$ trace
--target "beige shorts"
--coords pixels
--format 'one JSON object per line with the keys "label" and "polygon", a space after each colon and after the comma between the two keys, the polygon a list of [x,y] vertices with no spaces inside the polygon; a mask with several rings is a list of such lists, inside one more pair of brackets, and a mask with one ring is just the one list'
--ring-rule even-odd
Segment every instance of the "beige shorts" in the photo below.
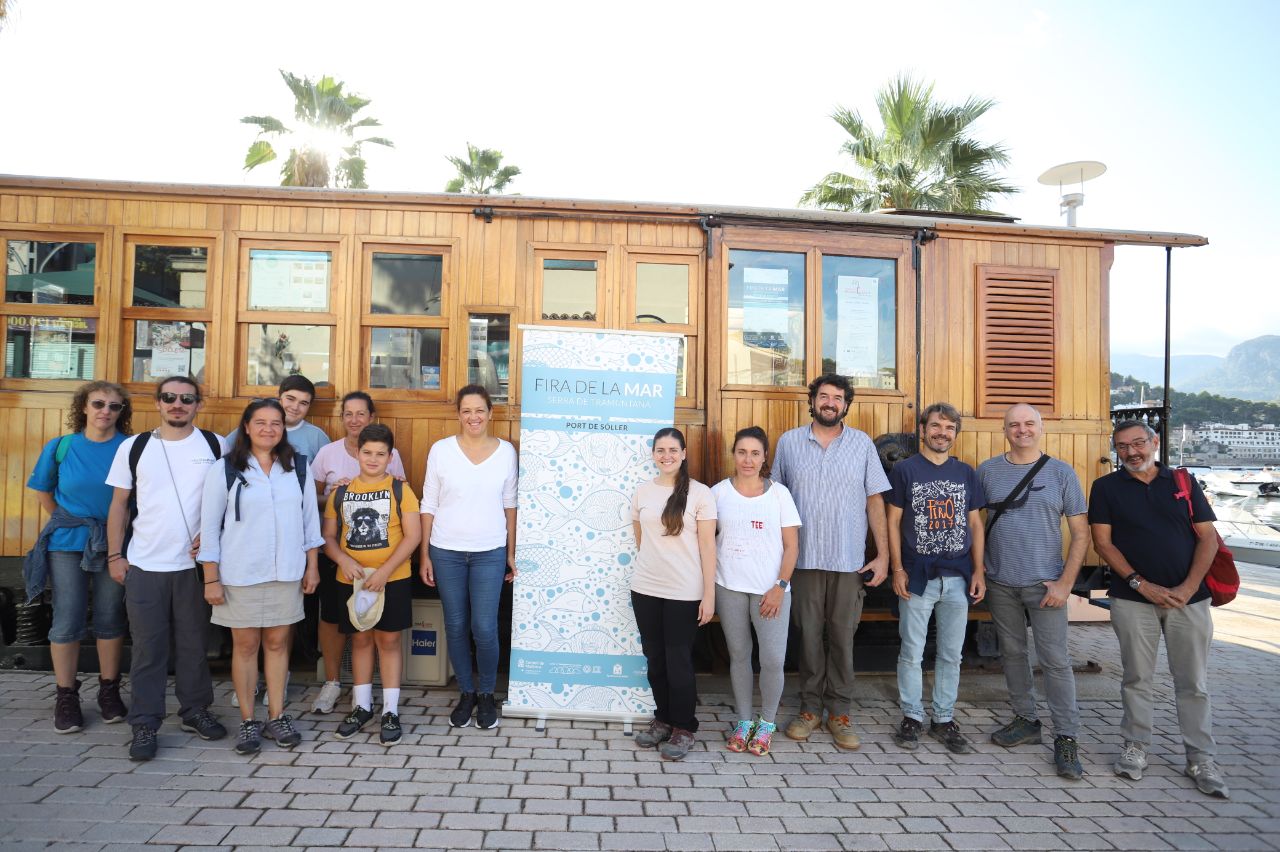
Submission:
{"label": "beige shorts", "polygon": [[301,580],[281,582],[269,582],[246,586],[223,586],[225,603],[211,608],[211,620],[213,624],[233,628],[258,628],[291,625],[304,619]]}

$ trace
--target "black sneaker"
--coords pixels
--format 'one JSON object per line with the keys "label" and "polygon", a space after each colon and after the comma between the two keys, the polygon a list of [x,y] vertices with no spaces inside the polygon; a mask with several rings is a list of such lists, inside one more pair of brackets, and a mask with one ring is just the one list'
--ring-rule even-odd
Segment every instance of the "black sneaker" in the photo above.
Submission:
{"label": "black sneaker", "polygon": [[491,729],[497,727],[499,723],[498,712],[495,698],[492,693],[483,693],[478,695],[477,701],[476,720],[477,727],[484,729]]}
{"label": "black sneaker", "polygon": [[293,726],[291,717],[286,714],[280,716],[267,722],[262,731],[263,738],[275,741],[279,747],[287,749],[292,748],[301,742],[302,736]]}
{"label": "black sneaker", "polygon": [[75,681],[72,687],[56,687],[54,727],[57,734],[66,734],[80,731],[84,724],[79,695],[80,681]]}
{"label": "black sneaker", "polygon": [[149,761],[157,755],[158,745],[155,731],[143,724],[134,724],[132,728],[132,739],[129,749],[129,759],[133,761]]}
{"label": "black sneaker", "polygon": [[381,722],[380,733],[380,742],[384,745],[391,745],[400,741],[402,734],[402,730],[399,719],[398,714],[389,712],[383,714]]}
{"label": "black sneaker", "polygon": [[941,743],[951,752],[957,754],[966,754],[974,751],[968,739],[961,733],[957,724],[953,720],[945,723],[932,722],[929,731],[930,736]]}
{"label": "black sneaker", "polygon": [[186,718],[182,720],[181,727],[183,731],[194,733],[205,741],[221,739],[227,737],[227,730],[206,708],[202,708]]}
{"label": "black sneaker", "polygon": [[1061,777],[1071,780],[1080,780],[1083,775],[1083,769],[1078,756],[1078,744],[1074,738],[1065,736],[1056,736],[1054,743],[1054,761],[1057,774]]}
{"label": "black sneaker", "polygon": [[923,727],[922,722],[910,717],[904,717],[893,734],[893,740],[898,746],[908,750],[914,750],[918,748]]}
{"label": "black sneaker", "polygon": [[371,710],[357,706],[338,725],[335,734],[339,739],[347,739],[359,732],[374,716]]}
{"label": "black sneaker", "polygon": [[476,706],[477,697],[475,692],[465,692],[460,694],[459,698],[450,716],[450,726],[457,728],[465,728],[471,724],[472,716]]}
{"label": "black sneaker", "polygon": [[1014,719],[991,735],[992,742],[1006,748],[1027,744],[1039,744],[1042,740],[1042,723],[1016,714]]}
{"label": "black sneaker", "polygon": [[238,730],[234,751],[244,756],[256,754],[261,750],[262,724],[254,720],[247,720],[242,722]]}
{"label": "black sneaker", "polygon": [[119,676],[112,680],[99,679],[98,703],[103,722],[107,724],[113,724],[123,721],[127,716],[127,708],[120,696],[120,686],[121,680]]}

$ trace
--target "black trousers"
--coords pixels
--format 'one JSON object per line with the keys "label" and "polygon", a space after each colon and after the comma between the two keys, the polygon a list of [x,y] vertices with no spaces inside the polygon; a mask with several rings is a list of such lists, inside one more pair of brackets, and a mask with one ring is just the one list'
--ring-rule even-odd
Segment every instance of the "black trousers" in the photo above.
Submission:
{"label": "black trousers", "polygon": [[210,618],[210,609],[203,597],[203,585],[196,568],[173,572],[149,572],[130,565],[125,579],[125,598],[132,639],[130,681],[132,692],[128,724],[143,724],[157,731],[166,716],[166,701],[170,646],[173,640],[175,678],[180,717],[184,719],[212,704],[214,697],[206,649],[206,631]]}
{"label": "black trousers", "polygon": [[656,705],[655,718],[674,727],[694,732],[699,729],[695,714],[697,699],[692,650],[698,627],[699,601],[671,600],[633,592],[631,593],[634,612],[648,666],[648,678]]}

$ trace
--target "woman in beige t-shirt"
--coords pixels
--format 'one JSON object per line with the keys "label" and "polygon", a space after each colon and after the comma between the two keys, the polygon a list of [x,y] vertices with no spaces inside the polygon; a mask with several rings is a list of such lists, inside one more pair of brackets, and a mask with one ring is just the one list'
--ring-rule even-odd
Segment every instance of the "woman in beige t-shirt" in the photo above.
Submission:
{"label": "woman in beige t-shirt", "polygon": [[643,748],[658,747],[664,759],[681,760],[691,748],[698,725],[695,713],[697,700],[692,650],[698,627],[709,622],[714,613],[716,503],[709,488],[688,476],[685,437],[678,429],[667,427],[656,432],[653,443],[653,459],[660,473],[656,479],[639,485],[633,498],[632,517],[638,552],[631,587],[633,607],[648,668],[648,677],[655,701],[655,717],[648,729],[635,735],[636,745]]}

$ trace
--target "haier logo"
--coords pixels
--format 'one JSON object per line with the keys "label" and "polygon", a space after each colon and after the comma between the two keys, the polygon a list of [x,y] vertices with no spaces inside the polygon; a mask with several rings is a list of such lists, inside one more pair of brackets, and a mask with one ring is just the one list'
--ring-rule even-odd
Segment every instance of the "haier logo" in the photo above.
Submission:
{"label": "haier logo", "polygon": [[422,655],[435,656],[437,652],[437,632],[434,630],[418,630],[416,629],[412,631],[411,641],[412,655]]}

